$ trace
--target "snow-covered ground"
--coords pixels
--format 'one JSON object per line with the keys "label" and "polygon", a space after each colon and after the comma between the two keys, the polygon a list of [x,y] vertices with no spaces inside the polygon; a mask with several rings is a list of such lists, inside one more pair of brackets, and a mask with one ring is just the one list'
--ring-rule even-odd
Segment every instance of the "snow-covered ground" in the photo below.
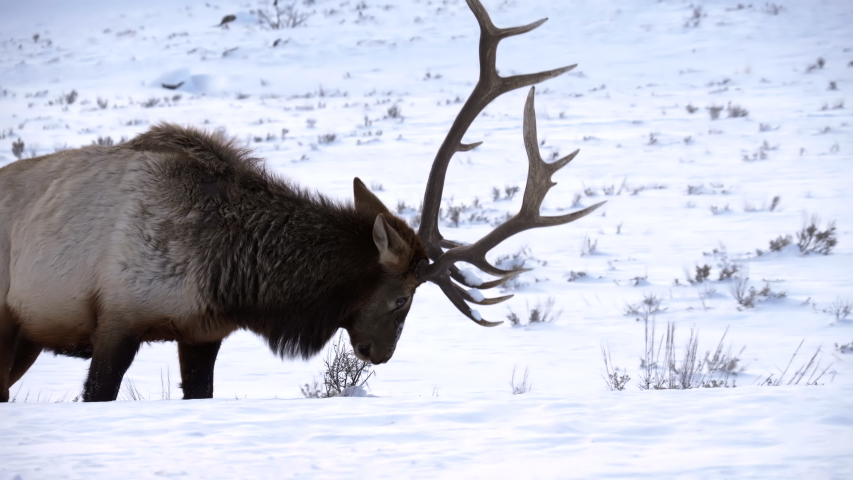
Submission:
{"label": "snow-covered ground", "polygon": [[[853,470],[853,350],[853,318],[831,313],[853,303],[853,115],[853,4],[844,0],[742,4],[732,1],[484,1],[497,26],[521,25],[547,16],[551,20],[529,34],[504,41],[497,61],[502,74],[526,73],[578,63],[576,70],[538,86],[536,104],[542,154],[581,152],[559,175],[542,211],[550,213],[609,200],[601,210],[571,225],[521,234],[495,250],[494,257],[519,253],[534,270],[512,286],[509,307],[526,321],[529,308],[553,298],[557,321],[546,324],[482,328],[462,317],[434,285],[421,286],[393,360],[376,368],[367,397],[304,399],[298,387],[320,377],[322,358],[281,362],[252,334],[239,333],[225,340],[216,367],[214,400],[182,402],[175,344],[145,345],[127,375],[147,400],[88,405],[66,401],[79,393],[88,362],[44,354],[12,390],[17,402],[0,406],[0,479],[153,477],[307,478],[602,478],[848,478]],[[349,198],[352,178],[360,176],[388,204],[410,219],[420,203],[431,158],[477,77],[477,25],[463,0],[393,2],[324,0],[294,3],[308,18],[297,28],[276,30],[257,25],[257,0],[196,2],[150,0],[145,2],[34,0],[2,3],[0,26],[0,165],[14,161],[13,142],[24,141],[23,157],[134,135],[160,120],[226,130],[266,158],[269,168],[335,197]],[[527,170],[520,128],[525,91],[515,91],[495,101],[474,124],[465,140],[486,142],[474,151],[457,154],[448,174],[445,204],[464,207],[458,226],[442,223],[448,238],[473,242],[520,205],[520,197],[493,199],[493,189],[524,185]],[[699,336],[699,356],[715,348],[723,334],[738,362],[735,388],[640,390],[645,329],[643,300],[655,298],[657,337],[673,323],[680,360],[692,328]],[[802,255],[796,245],[768,253],[769,241],[798,231],[813,214],[836,224],[837,244],[829,255]],[[777,379],[803,341],[782,384],[819,349],[819,385],[759,386],[771,373]],[[784,299],[758,295],[754,308],[739,306],[730,290],[734,280],[718,280],[722,269],[733,264],[757,291],[785,292]],[[623,391],[607,391],[602,344],[621,373],[632,377]],[[529,372],[530,392],[512,395],[512,370]],[[505,320],[509,311],[503,305],[478,308],[488,320]],[[690,284],[697,267],[711,265],[710,281]],[[225,27],[217,26],[228,13],[237,17]],[[722,107],[716,120],[708,107]]]}

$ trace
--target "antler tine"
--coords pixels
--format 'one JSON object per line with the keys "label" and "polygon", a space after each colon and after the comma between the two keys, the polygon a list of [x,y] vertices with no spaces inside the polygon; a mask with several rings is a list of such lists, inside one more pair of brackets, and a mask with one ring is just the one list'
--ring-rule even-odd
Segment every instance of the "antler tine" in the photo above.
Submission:
{"label": "antler tine", "polygon": [[449,269],[451,277],[457,282],[470,288],[474,288],[482,290],[489,289],[500,286],[515,278],[522,273],[532,269],[518,269],[510,273],[495,280],[483,282],[483,281],[472,282],[462,274],[458,267],[451,265]]}
{"label": "antler tine", "polygon": [[504,28],[498,29],[498,34],[501,39],[520,34],[526,33],[540,26],[546,22],[549,18],[543,18],[539,20],[523,26]]}
{"label": "antler tine", "polygon": [[463,243],[458,242],[442,238],[440,242],[440,246],[443,248],[452,248],[464,245]]}
{"label": "antler tine", "polygon": [[[471,264],[492,275],[504,277],[511,274],[511,278],[503,279],[499,279],[495,281],[486,282],[472,288],[486,289],[491,287],[482,285],[490,285],[494,286],[501,285],[510,279],[523,272],[531,270],[522,268],[506,270],[495,267],[488,263],[484,257],[473,257],[467,260]],[[468,244],[466,244],[442,238],[439,243],[440,247],[446,249],[451,249],[464,247]],[[464,279],[460,282],[467,286],[471,287],[466,280],[462,277]]]}
{"label": "antler tine", "polygon": [[477,147],[483,143],[482,141],[473,143],[470,144],[460,143],[458,147],[457,146],[457,151],[462,152],[470,151],[471,150]]}
{"label": "antler tine", "polygon": [[457,308],[461,312],[474,322],[482,326],[491,327],[499,325],[504,322],[493,322],[484,320],[476,310],[472,310],[465,302],[465,300],[460,293],[461,289],[452,283],[449,276],[445,273],[444,275],[432,281],[438,285],[447,297]]}
{"label": "antler tine", "polygon": [[560,75],[573,69],[578,65],[574,64],[572,65],[538,73],[517,75],[508,77],[500,77],[506,89],[505,91],[509,91],[528,86],[531,86]]}
{"label": "antler tine", "polygon": [[490,298],[485,297],[474,289],[474,292],[480,295],[474,295],[470,292],[463,289],[457,285],[454,284],[457,290],[466,302],[474,303],[480,305],[491,305],[503,302],[513,297],[513,294],[498,297]]}

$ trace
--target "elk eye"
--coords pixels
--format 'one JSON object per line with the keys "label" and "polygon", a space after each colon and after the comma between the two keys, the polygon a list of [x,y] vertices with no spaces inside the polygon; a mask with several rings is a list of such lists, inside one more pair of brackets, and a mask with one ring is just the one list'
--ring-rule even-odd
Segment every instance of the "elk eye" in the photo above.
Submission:
{"label": "elk eye", "polygon": [[396,300],[396,305],[397,309],[401,308],[407,304],[408,298],[406,297],[401,297]]}

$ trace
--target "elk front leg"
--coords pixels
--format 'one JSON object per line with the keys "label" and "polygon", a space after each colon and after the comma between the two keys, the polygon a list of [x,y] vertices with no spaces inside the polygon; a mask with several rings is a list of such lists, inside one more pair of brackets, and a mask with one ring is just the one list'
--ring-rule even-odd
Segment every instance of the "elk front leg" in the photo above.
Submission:
{"label": "elk front leg", "polygon": [[43,347],[27,339],[22,335],[19,334],[18,340],[13,363],[11,368],[9,386],[14,385],[27,371],[33,364],[41,353]]}
{"label": "elk front leg", "polygon": [[9,402],[9,388],[12,386],[11,375],[12,366],[14,362],[18,335],[19,335],[19,326],[15,323],[9,310],[5,305],[0,306],[0,402]]}
{"label": "elk front leg", "polygon": [[83,398],[84,402],[113,401],[117,398],[123,377],[133,360],[141,344],[141,340],[137,336],[127,333],[110,332],[110,335],[96,334],[93,344],[93,354],[87,379],[84,385]]}
{"label": "elk front leg", "polygon": [[181,387],[184,393],[184,399],[192,399],[213,398],[213,377],[215,360],[221,345],[221,341],[191,344],[183,343],[178,343],[179,356],[182,380]]}

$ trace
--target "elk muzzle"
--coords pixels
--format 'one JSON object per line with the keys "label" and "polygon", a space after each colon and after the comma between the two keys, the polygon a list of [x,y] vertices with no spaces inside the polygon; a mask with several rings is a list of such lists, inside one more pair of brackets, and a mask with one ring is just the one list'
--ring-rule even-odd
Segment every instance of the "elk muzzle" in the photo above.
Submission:
{"label": "elk muzzle", "polygon": [[380,349],[369,343],[353,343],[353,351],[355,355],[359,360],[369,362],[374,365],[386,363],[391,359],[395,350],[395,346],[392,346],[390,349],[386,348]]}

